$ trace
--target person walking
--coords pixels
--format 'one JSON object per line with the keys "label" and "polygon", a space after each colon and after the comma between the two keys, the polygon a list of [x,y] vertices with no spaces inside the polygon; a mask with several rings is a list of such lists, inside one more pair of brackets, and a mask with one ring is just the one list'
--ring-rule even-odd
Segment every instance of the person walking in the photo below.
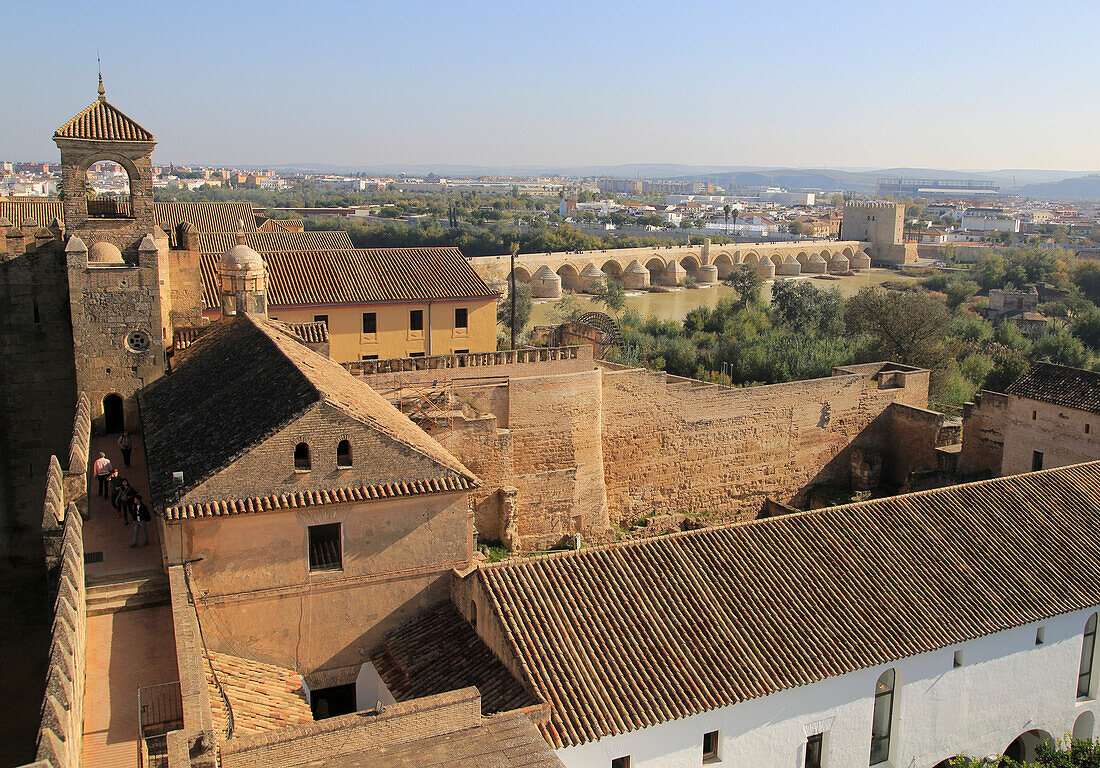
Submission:
{"label": "person walking", "polygon": [[141,495],[136,494],[133,508],[135,523],[131,547],[136,547],[139,533],[144,534],[144,540],[142,546],[147,545],[149,540],[147,525],[151,520],[151,516],[149,508],[144,502]]}
{"label": "person walking", "polygon": [[120,437],[118,443],[123,459],[125,467],[131,467],[131,454],[133,446],[132,437],[128,431],[124,431]]}
{"label": "person walking", "polygon": [[93,473],[98,480],[98,495],[102,496],[106,498],[108,495],[108,488],[109,480],[113,467],[109,459],[106,458],[105,453],[100,452],[98,457],[93,464]]}
{"label": "person walking", "polygon": [[109,477],[108,488],[108,498],[116,510],[116,517],[121,518],[121,508],[119,502],[119,491],[124,481],[118,473],[118,470],[113,468]]}
{"label": "person walking", "polygon": [[119,504],[119,508],[125,525],[129,525],[130,521],[133,516],[133,507],[137,492],[131,485],[127,479],[122,479],[118,498]]}

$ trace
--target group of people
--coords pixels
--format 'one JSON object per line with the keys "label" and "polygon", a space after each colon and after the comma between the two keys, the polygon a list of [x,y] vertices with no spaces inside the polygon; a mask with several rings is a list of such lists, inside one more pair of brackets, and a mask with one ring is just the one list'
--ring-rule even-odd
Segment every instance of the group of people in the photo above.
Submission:
{"label": "group of people", "polygon": [[[123,520],[124,525],[134,525],[131,547],[137,547],[139,537],[143,537],[142,546],[149,544],[148,525],[151,521],[151,512],[143,497],[131,484],[128,480],[120,476],[118,470],[106,456],[104,452],[100,452],[93,464],[93,473],[98,482],[98,495],[107,499],[116,512],[116,517]],[[123,433],[118,442],[125,467],[130,467],[133,444],[132,438],[128,431]]]}

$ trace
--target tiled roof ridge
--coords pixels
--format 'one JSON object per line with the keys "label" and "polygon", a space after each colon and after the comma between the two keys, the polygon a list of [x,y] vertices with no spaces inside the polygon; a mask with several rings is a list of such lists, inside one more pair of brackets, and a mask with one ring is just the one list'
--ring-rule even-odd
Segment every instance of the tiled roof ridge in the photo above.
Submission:
{"label": "tiled roof ridge", "polygon": [[165,519],[173,520],[241,514],[256,514],[268,511],[294,509],[388,498],[422,495],[431,493],[469,490],[480,484],[465,477],[451,477],[444,475],[436,478],[339,487],[334,488],[292,491],[261,496],[243,497],[205,502],[188,503],[169,507],[164,510]]}
{"label": "tiled roof ridge", "polygon": [[679,531],[652,537],[611,542],[575,550],[564,550],[541,553],[523,560],[507,559],[493,563],[480,563],[475,566],[478,571],[499,569],[523,562],[580,556],[616,549],[620,550],[651,545],[658,542],[702,536],[726,530],[751,526],[765,526],[796,518],[819,515],[831,511],[856,509],[895,500],[921,498],[1005,481],[1010,479],[1051,474],[1090,465],[1100,465],[1100,460],[1090,460],[1068,465],[980,480],[843,504],[776,515],[770,517],[728,522],[688,531]]}
{"label": "tiled roof ridge", "polygon": [[[352,412],[329,393],[323,390],[316,380],[307,371],[302,369],[276,341],[274,343],[278,351],[305,379],[321,400],[355,420],[434,463],[463,477],[475,487],[480,486],[480,480],[453,455],[437,442],[438,451],[435,456],[426,451],[424,446],[419,445],[403,436],[380,420],[376,419],[366,419]],[[342,366],[328,358],[318,356],[328,363],[333,371],[358,387],[363,387],[373,394],[377,394],[365,383],[354,377]],[[275,330],[288,336],[304,348],[308,349],[301,338],[277,326],[269,321],[256,322],[256,327],[271,339],[270,331]],[[431,437],[414,426],[418,433],[435,442]],[[387,402],[388,407],[394,407]]]}

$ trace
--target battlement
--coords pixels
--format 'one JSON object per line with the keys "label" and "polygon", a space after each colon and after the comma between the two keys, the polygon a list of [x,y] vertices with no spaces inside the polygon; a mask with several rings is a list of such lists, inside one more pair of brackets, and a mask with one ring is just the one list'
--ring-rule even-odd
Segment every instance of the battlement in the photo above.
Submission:
{"label": "battlement", "polygon": [[851,207],[856,208],[881,209],[892,209],[902,204],[888,201],[847,201],[843,207],[847,208]]}
{"label": "battlement", "polygon": [[[343,363],[344,367],[354,375],[368,376],[378,374],[430,371],[454,371],[459,369],[493,367],[579,360],[592,362],[592,348],[584,346],[528,348],[481,353],[451,354],[426,357],[412,357],[377,360],[354,361]],[[444,379],[455,374],[444,374]]]}

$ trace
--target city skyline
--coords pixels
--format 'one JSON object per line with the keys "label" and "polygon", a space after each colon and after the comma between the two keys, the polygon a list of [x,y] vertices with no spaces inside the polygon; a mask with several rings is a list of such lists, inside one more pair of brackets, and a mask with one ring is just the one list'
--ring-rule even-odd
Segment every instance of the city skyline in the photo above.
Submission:
{"label": "city skyline", "polygon": [[[8,13],[14,29],[51,28],[58,39],[75,40],[43,58],[34,35],[12,41],[6,103],[21,103],[2,120],[6,158],[51,160],[55,154],[41,120],[64,121],[58,105],[92,101],[99,53],[109,100],[127,113],[145,116],[163,162],[238,165],[387,165],[572,166],[646,163],[813,168],[1100,169],[1100,153],[1087,138],[1100,109],[1081,100],[1096,58],[1087,37],[1099,13],[1093,5],[1062,3],[1033,18],[1021,3],[928,4],[907,13],[867,2],[827,8],[798,1],[765,8],[741,3],[566,5],[534,10],[489,2],[459,9],[427,1],[401,7],[324,3],[306,17],[290,6],[249,4],[187,6],[197,34],[182,35],[178,9],[119,2],[105,8],[82,3],[24,4]],[[137,25],[149,31],[146,55],[140,44],[112,45]]]}

